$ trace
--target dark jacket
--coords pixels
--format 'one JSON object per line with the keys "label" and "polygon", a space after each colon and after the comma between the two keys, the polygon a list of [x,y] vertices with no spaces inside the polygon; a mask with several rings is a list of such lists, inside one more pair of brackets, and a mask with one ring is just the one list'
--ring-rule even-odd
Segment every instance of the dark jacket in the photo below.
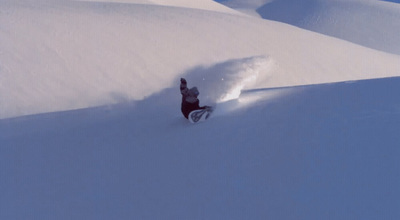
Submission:
{"label": "dark jacket", "polygon": [[186,119],[187,118],[188,118],[189,113],[192,111],[200,109],[205,109],[205,105],[204,107],[200,107],[199,104],[199,100],[197,97],[199,93],[196,87],[194,87],[190,89],[187,88],[187,84],[186,80],[182,78],[181,80],[180,89],[182,96],[181,110]]}

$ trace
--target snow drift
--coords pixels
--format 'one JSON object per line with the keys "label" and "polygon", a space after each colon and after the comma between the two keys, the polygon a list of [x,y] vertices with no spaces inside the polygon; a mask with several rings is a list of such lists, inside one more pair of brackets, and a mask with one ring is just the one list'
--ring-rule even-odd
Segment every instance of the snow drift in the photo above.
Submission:
{"label": "snow drift", "polygon": [[368,0],[304,0],[300,1],[296,0],[228,0],[220,2],[235,9],[266,19],[283,22],[316,32],[346,40],[357,44],[395,54],[400,54],[400,47],[398,35],[400,32],[400,5],[393,3],[394,1]]}
{"label": "snow drift", "polygon": [[[0,118],[14,117],[24,115],[97,106],[142,99],[162,90],[176,85],[174,79],[194,68],[213,65],[231,60],[257,56],[266,56],[275,62],[273,71],[267,72],[268,76],[259,75],[255,86],[259,88],[311,84],[391,76],[397,76],[400,71],[399,57],[368,49],[342,41],[279,23],[214,11],[143,4],[96,2],[58,1],[19,1],[5,0],[0,2],[0,76],[0,99],[1,105]],[[310,40],[316,46],[310,47]]]}
{"label": "snow drift", "polygon": [[[266,97],[250,108],[245,108],[214,116],[204,124],[192,125],[179,112],[179,88],[169,89],[131,105],[129,104],[0,120],[0,219],[48,218],[53,219],[232,219],[397,219],[400,215],[398,207],[400,194],[399,145],[400,106],[396,95],[400,92],[400,78],[387,78],[383,79],[290,88],[270,89],[244,93],[240,96]],[[217,110],[227,102],[219,104]]]}

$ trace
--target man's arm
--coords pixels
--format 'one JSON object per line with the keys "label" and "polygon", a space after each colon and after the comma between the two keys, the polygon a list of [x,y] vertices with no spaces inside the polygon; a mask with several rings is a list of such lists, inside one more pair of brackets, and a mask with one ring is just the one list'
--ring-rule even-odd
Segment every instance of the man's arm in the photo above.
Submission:
{"label": "man's arm", "polygon": [[187,81],[183,78],[181,78],[180,89],[182,95],[185,96],[187,95],[188,91],[187,85]]}

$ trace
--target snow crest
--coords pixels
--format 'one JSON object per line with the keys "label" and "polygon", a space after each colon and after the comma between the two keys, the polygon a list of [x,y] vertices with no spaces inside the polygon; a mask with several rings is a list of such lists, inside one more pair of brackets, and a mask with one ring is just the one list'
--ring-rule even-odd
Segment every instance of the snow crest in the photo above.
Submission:
{"label": "snow crest", "polygon": [[206,68],[201,67],[191,71],[187,78],[190,85],[188,86],[197,86],[200,92],[200,96],[199,97],[202,103],[212,103],[212,104],[224,102],[239,98],[242,90],[254,88],[256,84],[257,80],[260,75],[269,75],[273,61],[267,56],[254,56],[256,57],[251,57],[226,61]]}

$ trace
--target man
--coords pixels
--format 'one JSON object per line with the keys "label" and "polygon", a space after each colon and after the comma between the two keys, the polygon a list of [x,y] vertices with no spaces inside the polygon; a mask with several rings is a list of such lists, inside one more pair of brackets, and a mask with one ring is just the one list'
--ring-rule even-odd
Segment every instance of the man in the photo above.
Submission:
{"label": "man", "polygon": [[202,109],[211,108],[208,106],[204,106],[200,107],[199,104],[199,99],[197,98],[199,94],[197,87],[194,87],[190,89],[187,88],[187,83],[186,79],[182,78],[181,79],[180,89],[182,96],[181,110],[186,119],[187,118],[188,118],[190,112],[195,110]]}

